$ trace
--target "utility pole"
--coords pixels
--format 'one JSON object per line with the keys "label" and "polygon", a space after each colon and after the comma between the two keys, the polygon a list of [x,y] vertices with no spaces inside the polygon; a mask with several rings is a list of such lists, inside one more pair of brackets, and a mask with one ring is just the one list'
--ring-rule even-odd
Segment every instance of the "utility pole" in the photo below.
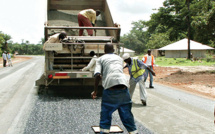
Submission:
{"label": "utility pole", "polygon": [[190,52],[190,0],[186,0],[187,5],[188,9],[188,14],[187,18],[188,22],[188,59],[191,59]]}

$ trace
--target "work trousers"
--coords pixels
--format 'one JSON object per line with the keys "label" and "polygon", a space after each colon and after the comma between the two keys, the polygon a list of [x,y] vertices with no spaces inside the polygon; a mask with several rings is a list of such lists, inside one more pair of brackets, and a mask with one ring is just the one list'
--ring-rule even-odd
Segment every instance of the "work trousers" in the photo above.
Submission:
{"label": "work trousers", "polygon": [[[91,23],[88,18],[87,18],[84,16],[80,14],[78,14],[78,20],[79,26],[89,27],[93,27]],[[88,35],[92,36],[93,34],[93,30],[91,29],[87,29]],[[79,36],[83,36],[83,29],[80,29],[79,32]]]}
{"label": "work trousers", "polygon": [[[146,81],[149,73],[150,78],[150,82],[149,86],[153,86],[153,76],[151,72],[147,69],[145,69],[146,76],[144,81]],[[153,71],[153,67],[151,66],[148,67]]]}
{"label": "work trousers", "polygon": [[8,66],[14,66],[12,64],[12,60],[10,59],[8,59]]}
{"label": "work trousers", "polygon": [[147,92],[146,92],[144,79],[142,79],[137,82],[133,79],[130,79],[129,83],[130,85],[129,91],[130,93],[131,99],[132,97],[137,83],[138,85],[139,83],[140,100],[142,100],[146,101],[147,99]]}
{"label": "work trousers", "polygon": [[6,67],[7,60],[4,60],[3,58],[3,67]]}
{"label": "work trousers", "polygon": [[112,114],[114,111],[118,110],[119,115],[122,122],[125,127],[129,133],[136,133],[137,131],[134,121],[134,119],[133,115],[131,111],[132,104],[130,96],[127,88],[125,89],[115,89],[117,90],[108,89],[104,90],[103,93],[101,106],[100,121],[100,134],[109,133],[110,127],[111,126]]}

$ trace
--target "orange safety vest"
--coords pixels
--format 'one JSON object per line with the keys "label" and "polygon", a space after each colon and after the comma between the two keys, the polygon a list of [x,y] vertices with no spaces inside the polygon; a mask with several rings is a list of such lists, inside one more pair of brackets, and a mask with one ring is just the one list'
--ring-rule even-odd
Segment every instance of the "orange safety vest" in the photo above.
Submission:
{"label": "orange safety vest", "polygon": [[[154,56],[152,55],[151,54],[152,59],[151,60],[151,64],[154,71],[154,62],[153,64],[154,60]],[[148,55],[145,55],[144,58],[144,60],[145,58],[144,63],[146,63]]]}

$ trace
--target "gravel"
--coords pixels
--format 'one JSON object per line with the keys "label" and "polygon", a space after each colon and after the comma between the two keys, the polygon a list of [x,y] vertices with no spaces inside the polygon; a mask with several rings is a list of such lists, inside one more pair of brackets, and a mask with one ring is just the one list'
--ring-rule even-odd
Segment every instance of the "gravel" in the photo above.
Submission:
{"label": "gravel", "polygon": [[[101,98],[94,100],[87,98],[82,98],[63,96],[47,95],[39,95],[34,107],[27,122],[26,129],[25,127],[24,134],[92,134],[94,133],[91,126],[98,126],[99,124],[100,112]],[[112,125],[117,125],[124,130],[124,134],[128,133],[124,126],[123,126],[117,111],[115,111],[112,116]],[[146,128],[136,121],[135,120],[139,133],[140,134],[151,134],[152,132]]]}

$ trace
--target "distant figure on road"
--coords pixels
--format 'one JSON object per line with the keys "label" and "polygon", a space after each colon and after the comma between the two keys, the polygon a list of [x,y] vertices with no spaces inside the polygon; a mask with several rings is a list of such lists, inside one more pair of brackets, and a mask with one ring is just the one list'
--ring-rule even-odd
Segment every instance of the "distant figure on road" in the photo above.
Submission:
{"label": "distant figure on road", "polygon": [[[46,42],[47,43],[60,43],[64,40],[63,39],[67,37],[67,34],[64,32],[60,32],[62,33],[58,33],[51,36],[49,38],[44,44],[43,49],[45,49]],[[50,70],[53,70],[53,66],[54,60],[54,53],[57,53],[54,51],[50,53],[48,54],[50,54],[49,57],[53,57],[53,58],[50,58],[49,61],[50,64],[49,67]]]}
{"label": "distant figure on road", "polygon": [[[142,59],[143,64],[144,62],[153,72],[154,68],[155,60],[153,54],[152,56],[151,51],[149,48],[147,52],[149,54],[145,55]],[[154,88],[153,83],[153,73],[152,75],[151,71],[148,70],[150,69],[146,69],[146,76],[144,81],[146,81],[149,73],[150,77],[150,81],[149,88]]]}
{"label": "distant figure on road", "polygon": [[7,52],[5,50],[3,54],[2,53],[3,63],[3,67],[6,67],[7,59]]}
{"label": "distant figure on road", "polygon": [[132,98],[137,82],[139,84],[140,94],[140,99],[143,105],[146,106],[147,104],[147,93],[145,89],[145,85],[144,78],[145,69],[149,69],[152,73],[154,75],[156,74],[142,62],[140,60],[129,57],[131,56],[127,53],[125,53],[122,57],[124,61],[125,62],[127,63],[125,67],[124,68],[128,67],[129,72],[130,76],[130,78],[129,82],[130,86],[129,90],[131,98]]}
{"label": "distant figure on road", "polygon": [[13,65],[12,64],[11,55],[8,51],[7,55],[8,63],[9,68],[11,66],[12,68]]}
{"label": "distant figure on road", "polygon": [[88,71],[86,70],[92,71],[96,70],[95,69],[96,64],[97,56],[96,56],[94,51],[92,51],[90,52],[90,56],[92,56],[93,57],[87,66],[80,70],[84,71]]}
{"label": "distant figure on road", "polygon": [[117,110],[120,116],[120,118],[123,124],[129,133],[134,134],[138,133],[137,132],[136,126],[134,122],[134,118],[132,113],[131,110],[132,104],[128,89],[128,85],[126,77],[124,73],[123,72],[123,59],[117,55],[113,54],[114,50],[112,44],[106,44],[104,49],[105,53],[106,54],[97,59],[94,75],[95,77],[95,86],[94,90],[91,94],[92,98],[95,99],[97,94],[97,90],[99,83],[102,77],[102,85],[104,89],[102,97],[100,121],[100,132],[101,134],[105,133],[109,133],[111,124],[112,117],[112,113]]}
{"label": "distant figure on road", "polygon": [[[96,17],[100,15],[101,12],[98,10],[94,11],[96,10],[90,9],[87,9],[80,11],[78,15],[78,21],[80,28],[81,26],[88,27],[94,27],[96,22]],[[88,34],[89,36],[93,36],[93,30],[91,29],[87,29]],[[79,32],[79,36],[83,36],[83,29],[80,29]],[[95,31],[96,33],[96,30]]]}

